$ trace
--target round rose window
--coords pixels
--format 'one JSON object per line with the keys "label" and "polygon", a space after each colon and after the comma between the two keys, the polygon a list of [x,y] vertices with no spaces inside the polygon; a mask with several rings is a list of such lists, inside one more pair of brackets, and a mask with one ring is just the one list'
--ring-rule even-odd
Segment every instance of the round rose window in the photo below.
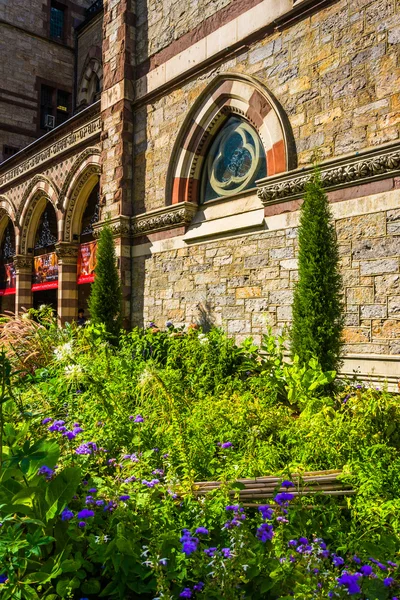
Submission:
{"label": "round rose window", "polygon": [[204,201],[232,195],[251,188],[255,187],[255,181],[267,175],[266,160],[265,153],[259,137],[254,128],[245,121],[236,117],[230,117],[225,123],[217,135],[207,155],[203,176],[202,195]]}

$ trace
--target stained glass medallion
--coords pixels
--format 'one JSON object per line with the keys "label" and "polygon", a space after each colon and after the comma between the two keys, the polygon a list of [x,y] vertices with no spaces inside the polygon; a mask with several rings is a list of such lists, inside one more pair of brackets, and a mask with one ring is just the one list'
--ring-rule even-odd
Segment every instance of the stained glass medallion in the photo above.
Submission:
{"label": "stained glass medallion", "polygon": [[240,192],[255,187],[255,181],[267,175],[267,169],[265,152],[258,134],[250,124],[236,116],[230,116],[218,133],[207,155],[203,174],[202,189],[202,198],[204,202],[221,197],[226,197]]}

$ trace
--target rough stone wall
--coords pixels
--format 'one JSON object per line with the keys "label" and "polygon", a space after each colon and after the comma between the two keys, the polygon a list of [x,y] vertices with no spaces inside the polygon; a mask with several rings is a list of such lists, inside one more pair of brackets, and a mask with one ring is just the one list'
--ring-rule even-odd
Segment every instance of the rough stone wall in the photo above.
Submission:
{"label": "rough stone wall", "polygon": [[400,126],[400,63],[400,4],[394,0],[341,0],[281,32],[274,33],[219,66],[198,76],[145,107],[138,109],[135,116],[135,190],[134,209],[137,214],[164,205],[166,178],[172,147],[188,111],[201,92],[217,73],[229,72],[244,73],[258,78],[276,97],[289,117],[294,134],[300,166],[311,163],[314,150],[318,148],[322,159],[360,150],[370,146],[377,146],[399,138]]}
{"label": "rough stone wall", "polygon": [[77,77],[78,87],[83,75],[83,72],[88,55],[91,50],[95,48],[99,48],[99,55],[101,58],[102,40],[102,22],[103,18],[101,12],[97,17],[92,20],[89,24],[78,36],[77,61]]}
{"label": "rough stone wall", "polygon": [[166,0],[162,2],[158,0],[137,0],[137,45],[136,52],[137,62],[140,63],[192,30],[221,9],[234,3],[234,0],[204,0],[200,1],[186,0]]}
{"label": "rough stone wall", "polygon": [[[278,334],[290,323],[293,290],[297,277],[297,227],[260,233],[229,240],[221,240],[179,249],[161,252],[150,257],[134,258],[133,288],[135,296],[133,303],[134,323],[147,325],[151,320],[162,326],[169,319],[176,323],[209,322],[222,327],[239,341],[251,335],[258,343],[268,324]],[[346,316],[345,340],[347,353],[400,354],[400,275],[399,266],[400,244],[400,208],[357,216],[336,219],[336,227],[340,247]]]}
{"label": "rough stone wall", "polygon": [[39,95],[37,84],[37,77],[51,82],[72,93],[74,77],[73,25],[83,20],[84,9],[90,4],[90,0],[80,0],[68,3],[70,32],[65,44],[52,41],[48,37],[49,4],[40,0],[34,0],[28,4],[21,0],[0,3],[0,21],[6,21],[0,24],[0,89],[0,163],[3,159],[3,144],[21,149],[38,137],[37,126]]}

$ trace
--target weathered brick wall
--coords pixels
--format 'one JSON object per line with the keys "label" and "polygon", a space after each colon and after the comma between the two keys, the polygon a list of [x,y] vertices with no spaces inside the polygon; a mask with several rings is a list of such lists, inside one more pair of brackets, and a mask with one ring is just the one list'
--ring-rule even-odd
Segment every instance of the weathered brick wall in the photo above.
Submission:
{"label": "weathered brick wall", "polygon": [[[135,323],[147,325],[151,320],[162,326],[169,319],[177,323],[212,322],[240,340],[250,335],[258,342],[269,324],[277,334],[290,324],[293,290],[297,277],[297,227],[282,229],[229,240],[221,240],[158,253],[152,256],[134,258],[133,274],[133,314]],[[400,354],[400,275],[399,266],[400,244],[400,208],[357,216],[336,219],[336,224],[342,267],[346,316],[345,340],[347,353]]]}
{"label": "weathered brick wall", "polygon": [[321,159],[336,156],[399,139],[400,123],[400,67],[399,63],[400,41],[400,4],[394,0],[341,0],[292,26],[268,36],[233,58],[204,73],[137,111],[135,117],[135,187],[134,210],[138,213],[162,206],[165,201],[166,176],[172,147],[189,109],[205,87],[218,73],[231,72],[242,73],[256,77],[274,94],[288,115],[293,129],[300,166],[310,163],[315,148],[319,147]]}
{"label": "weathered brick wall", "polygon": [[136,52],[137,62],[141,63],[173,42],[202,24],[205,20],[215,15],[221,9],[235,3],[235,0],[203,0],[197,3],[190,0],[166,0],[162,3],[158,0],[137,0],[137,45]]}

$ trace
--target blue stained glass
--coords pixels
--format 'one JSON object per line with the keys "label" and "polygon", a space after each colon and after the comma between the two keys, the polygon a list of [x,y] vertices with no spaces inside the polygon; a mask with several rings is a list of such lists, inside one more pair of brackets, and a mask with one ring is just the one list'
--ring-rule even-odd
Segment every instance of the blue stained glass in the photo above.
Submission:
{"label": "blue stained glass", "polygon": [[202,183],[202,200],[206,201],[222,197],[228,197],[245,190],[255,188],[255,181],[267,175],[267,168],[265,152],[257,132],[247,121],[231,115],[227,120],[218,133],[206,157]]}

